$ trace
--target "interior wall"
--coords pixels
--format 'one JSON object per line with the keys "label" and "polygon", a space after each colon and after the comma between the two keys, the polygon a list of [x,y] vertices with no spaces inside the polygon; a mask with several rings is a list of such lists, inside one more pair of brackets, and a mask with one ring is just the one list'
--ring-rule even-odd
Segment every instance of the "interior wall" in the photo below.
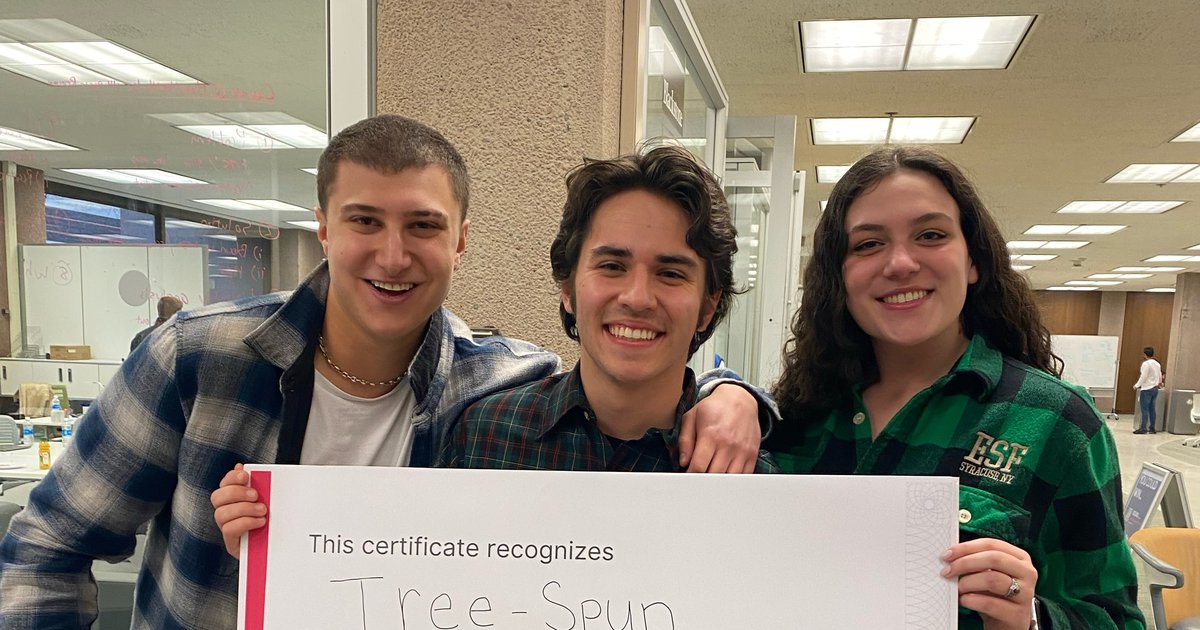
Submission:
{"label": "interior wall", "polygon": [[496,326],[507,335],[526,339],[559,352],[568,368],[578,355],[577,346],[562,332],[558,314],[558,291],[552,281],[547,253],[561,216],[566,172],[587,157],[612,157],[618,150],[620,116],[623,7],[621,0],[530,0],[514,3],[462,0],[378,0],[377,111],[405,115],[434,126],[455,143],[466,160],[472,179],[468,248],[446,305],[473,326]]}
{"label": "interior wall", "polygon": [[1058,291],[1035,291],[1035,298],[1042,315],[1043,321],[1052,334],[1063,335],[1097,335],[1099,328],[1102,298],[1100,291],[1086,292]]}
{"label": "interior wall", "polygon": [[[15,244],[37,244],[46,242],[45,189],[44,171],[17,165],[12,185],[16,204],[11,208],[6,205],[7,191],[2,187],[8,185],[5,179],[0,177],[0,208],[6,215],[13,213],[16,231]],[[20,350],[20,321],[16,317],[9,299],[9,263],[16,269],[17,252],[7,250],[8,236],[5,231],[4,221],[0,221],[0,248],[4,249],[4,268],[0,276],[0,308],[6,309],[0,317],[0,356],[12,356],[13,350]],[[19,280],[15,270],[11,277]]]}
{"label": "interior wall", "polygon": [[1142,349],[1146,346],[1155,347],[1155,358],[1165,366],[1170,355],[1169,346],[1174,295],[1169,293],[1128,292],[1126,296],[1126,304],[1118,373],[1116,409],[1120,413],[1133,413],[1135,402],[1133,387],[1139,376],[1141,364],[1143,360]]}

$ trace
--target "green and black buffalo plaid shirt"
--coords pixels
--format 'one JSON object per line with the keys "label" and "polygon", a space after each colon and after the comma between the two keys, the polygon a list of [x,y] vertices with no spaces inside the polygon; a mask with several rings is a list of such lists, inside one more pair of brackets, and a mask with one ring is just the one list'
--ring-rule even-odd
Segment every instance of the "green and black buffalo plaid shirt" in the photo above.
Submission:
{"label": "green and black buffalo plaid shirt", "polygon": [[[577,365],[572,371],[556,374],[520,387],[486,397],[467,409],[451,432],[438,464],[444,467],[485,469],[521,469],[591,471],[674,472],[685,470],[678,465],[678,430],[680,419],[694,404],[697,393],[695,377],[690,369],[686,370],[680,401],[677,407],[674,427],[669,430],[651,428],[640,439],[623,441],[610,438],[601,432],[585,395]],[[766,452],[760,452],[756,472],[777,472]]]}
{"label": "green and black buffalo plaid shirt", "polygon": [[[957,476],[960,481],[960,528],[962,541],[982,537],[1000,538],[1029,552],[1039,573],[1035,592],[1043,605],[1042,628],[1083,630],[1142,630],[1146,624],[1136,605],[1136,573],[1121,521],[1122,499],[1118,460],[1112,436],[1085,391],[1001,354],[976,335],[952,371],[912,398],[873,441],[860,387],[854,389],[851,399],[821,422],[806,422],[783,409],[783,418],[765,444],[785,473]],[[983,628],[979,614],[960,608],[960,630]]]}

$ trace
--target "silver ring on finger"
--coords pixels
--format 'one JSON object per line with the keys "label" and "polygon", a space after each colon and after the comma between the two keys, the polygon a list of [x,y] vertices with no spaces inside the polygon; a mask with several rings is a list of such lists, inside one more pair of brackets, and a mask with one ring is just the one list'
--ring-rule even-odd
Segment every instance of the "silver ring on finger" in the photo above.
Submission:
{"label": "silver ring on finger", "polygon": [[1018,595],[1021,591],[1021,586],[1019,581],[1017,578],[1013,577],[1007,591],[1004,595],[1004,598],[1011,599]]}

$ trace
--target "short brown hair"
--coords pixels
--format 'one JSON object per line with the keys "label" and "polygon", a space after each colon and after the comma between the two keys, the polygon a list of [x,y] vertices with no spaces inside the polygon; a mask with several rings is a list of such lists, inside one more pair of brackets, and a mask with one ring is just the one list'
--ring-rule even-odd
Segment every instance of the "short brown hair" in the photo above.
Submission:
{"label": "short brown hair", "polygon": [[438,131],[422,123],[399,115],[383,114],[365,119],[345,128],[333,137],[318,160],[317,190],[319,206],[325,210],[330,190],[336,178],[338,163],[347,160],[386,174],[393,174],[412,167],[439,166],[446,169],[450,177],[453,194],[460,207],[461,219],[466,217],[469,199],[469,178],[464,160],[454,146]]}

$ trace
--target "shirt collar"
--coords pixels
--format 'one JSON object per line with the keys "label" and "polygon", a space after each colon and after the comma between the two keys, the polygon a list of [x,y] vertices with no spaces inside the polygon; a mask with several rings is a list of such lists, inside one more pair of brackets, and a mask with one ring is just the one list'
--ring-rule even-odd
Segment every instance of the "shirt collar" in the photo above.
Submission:
{"label": "shirt collar", "polygon": [[[583,416],[588,422],[595,422],[595,416],[585,394],[582,383],[579,362],[573,368],[548,389],[545,395],[547,399],[546,412],[531,420],[535,424],[539,437],[543,437],[562,422]],[[681,418],[696,403],[697,387],[693,371],[689,368],[685,368],[681,394],[676,410],[674,427],[665,432],[672,443],[677,434]]]}
{"label": "shirt collar", "polygon": [[1003,368],[1003,355],[988,343],[982,335],[974,334],[966,350],[945,378],[938,381],[944,385],[953,382],[959,382],[965,385],[973,384],[976,386],[967,388],[980,400],[991,394],[999,382]]}

